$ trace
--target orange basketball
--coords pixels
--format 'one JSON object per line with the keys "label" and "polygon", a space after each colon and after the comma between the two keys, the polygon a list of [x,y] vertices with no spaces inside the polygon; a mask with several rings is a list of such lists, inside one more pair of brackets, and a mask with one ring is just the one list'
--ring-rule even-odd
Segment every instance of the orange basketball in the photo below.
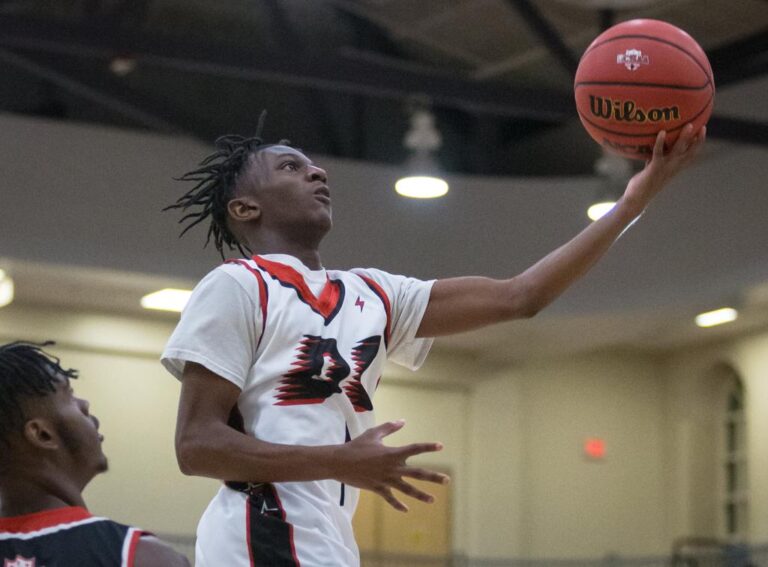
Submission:
{"label": "orange basketball", "polygon": [[666,22],[648,19],[636,19],[613,26],[597,37],[583,54],[576,73],[574,86],[576,106],[582,123],[592,138],[610,151],[632,159],[650,159],[657,132],[667,130],[667,148],[672,145],[685,125],[690,122],[696,131],[707,122],[712,112],[715,88],[711,67],[704,51],[692,37],[682,30]]}

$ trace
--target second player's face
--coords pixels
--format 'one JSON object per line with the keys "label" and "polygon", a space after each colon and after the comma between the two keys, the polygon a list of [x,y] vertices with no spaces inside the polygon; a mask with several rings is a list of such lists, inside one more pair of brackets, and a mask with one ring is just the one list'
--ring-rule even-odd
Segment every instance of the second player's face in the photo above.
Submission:
{"label": "second player's face", "polygon": [[330,229],[332,223],[330,190],[327,185],[327,174],[300,151],[287,146],[275,145],[260,151],[253,160],[251,173],[254,177],[254,194],[261,209],[261,222],[265,225],[273,228],[289,230],[300,228],[309,228],[326,232]]}
{"label": "second player's face", "polygon": [[51,418],[61,443],[61,463],[78,476],[82,476],[86,482],[96,474],[107,470],[107,460],[102,449],[103,436],[99,432],[99,422],[97,418],[90,414],[90,406],[88,401],[76,396],[68,380],[63,378],[57,385],[56,390],[52,397],[51,404],[52,413]]}

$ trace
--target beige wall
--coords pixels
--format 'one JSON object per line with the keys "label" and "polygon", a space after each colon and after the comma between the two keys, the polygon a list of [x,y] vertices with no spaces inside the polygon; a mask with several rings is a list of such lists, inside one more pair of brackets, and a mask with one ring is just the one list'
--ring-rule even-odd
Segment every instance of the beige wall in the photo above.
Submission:
{"label": "beige wall", "polygon": [[[719,365],[726,364],[733,368],[742,380],[746,393],[747,458],[750,501],[749,526],[749,539],[753,542],[768,542],[768,443],[764,442],[768,426],[768,333],[761,332],[741,339],[677,352],[669,355],[665,361],[665,373],[667,377],[668,423],[671,433],[666,439],[667,448],[669,496],[674,505],[670,507],[670,533],[679,536],[692,535],[701,525],[701,501],[711,483],[697,472],[702,462],[707,462],[705,452],[717,432],[713,417],[704,410],[707,406],[712,373]],[[717,522],[722,520],[715,500]]]}
{"label": "beige wall", "polygon": [[[630,356],[608,355],[527,365],[478,386],[473,397],[473,456],[471,489],[473,537],[469,554],[499,557],[595,557],[611,552],[634,555],[658,553],[666,549],[661,511],[664,505],[661,466],[662,428],[662,403],[661,379],[655,366],[646,360]],[[591,436],[605,439],[607,451],[603,461],[588,461],[583,454],[583,441]]]}
{"label": "beige wall", "polygon": [[[706,406],[708,393],[705,378],[716,363],[728,362],[742,375],[748,395],[748,421],[751,498],[751,541],[768,542],[768,444],[761,441],[768,428],[768,332],[736,341],[654,357],[613,353],[525,364],[500,371],[475,360],[459,361],[459,355],[436,352],[420,374],[392,368],[375,398],[378,421],[406,418],[406,427],[387,441],[392,444],[437,440],[445,443],[445,451],[417,458],[413,463],[449,470],[453,476],[453,549],[473,557],[598,557],[613,552],[624,555],[668,554],[674,537],[695,534],[714,521],[700,495],[713,478],[695,473],[706,461]],[[94,481],[85,494],[94,511],[162,533],[192,535],[198,518],[218,483],[183,476],[176,470],[172,440],[179,385],[156,362],[174,320],[87,314],[13,305],[0,310],[0,340],[54,338],[61,343],[56,350],[65,364],[82,370],[75,390],[91,401],[93,412],[101,419],[111,471]],[[583,439],[595,436],[607,441],[607,455],[602,462],[589,462],[582,454]],[[447,378],[448,386],[438,385],[436,375]]]}

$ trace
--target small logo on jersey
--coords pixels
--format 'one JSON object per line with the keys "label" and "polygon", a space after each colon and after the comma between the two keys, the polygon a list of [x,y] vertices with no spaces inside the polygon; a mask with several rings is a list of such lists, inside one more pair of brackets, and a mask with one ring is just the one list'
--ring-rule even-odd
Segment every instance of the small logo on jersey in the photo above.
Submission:
{"label": "small logo on jersey", "polygon": [[364,307],[365,301],[360,298],[360,296],[359,295],[355,303],[355,306],[360,308],[361,313],[362,312]]}
{"label": "small logo on jersey", "polygon": [[14,560],[5,559],[4,563],[4,567],[35,567],[36,563],[36,558],[25,558],[19,555],[18,554]]}
{"label": "small logo on jersey", "polygon": [[623,64],[628,70],[633,71],[637,70],[642,65],[647,65],[650,63],[648,55],[643,55],[641,51],[636,49],[628,49],[622,54],[617,54],[616,60],[617,64]]}

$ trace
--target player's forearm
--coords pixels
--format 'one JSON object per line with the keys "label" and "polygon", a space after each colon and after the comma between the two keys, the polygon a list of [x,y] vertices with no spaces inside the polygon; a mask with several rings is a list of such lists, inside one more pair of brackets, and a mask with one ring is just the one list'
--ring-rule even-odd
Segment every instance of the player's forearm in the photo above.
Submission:
{"label": "player's forearm", "polygon": [[335,464],[339,446],[306,446],[277,444],[263,441],[239,432],[224,423],[207,425],[204,431],[182,433],[178,436],[176,448],[178,464],[184,474],[225,480],[249,482],[273,482],[306,481],[334,478],[336,471]]}

